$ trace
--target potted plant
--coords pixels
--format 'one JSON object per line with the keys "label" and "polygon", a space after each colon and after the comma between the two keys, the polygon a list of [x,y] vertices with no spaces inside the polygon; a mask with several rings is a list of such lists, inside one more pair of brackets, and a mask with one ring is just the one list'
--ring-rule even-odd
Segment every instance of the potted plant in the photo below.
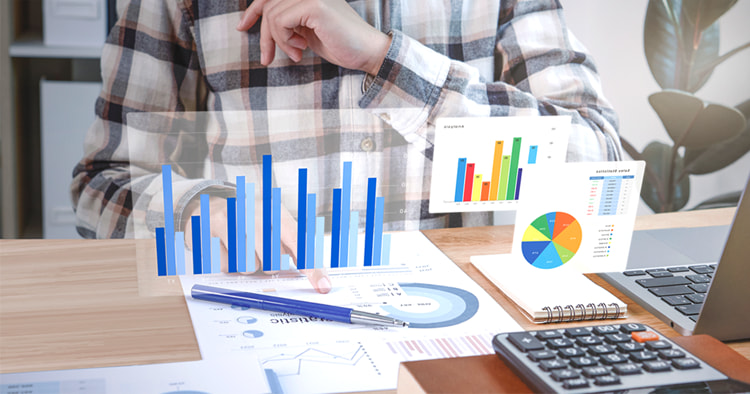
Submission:
{"label": "potted plant", "polygon": [[[686,205],[690,195],[690,175],[705,174],[724,168],[750,151],[750,99],[734,107],[704,101],[693,94],[707,82],[716,67],[740,51],[750,47],[750,41],[724,54],[719,54],[719,20],[738,0],[649,0],[644,29],[644,48],[650,71],[662,90],[649,96],[649,102],[659,117],[672,141],[672,145],[656,141],[650,143],[639,153],[625,138],[621,138],[623,147],[632,158],[647,162],[641,197],[654,212],[664,212],[680,210]],[[725,196],[714,199],[735,204],[740,194],[736,193],[730,197]]]}

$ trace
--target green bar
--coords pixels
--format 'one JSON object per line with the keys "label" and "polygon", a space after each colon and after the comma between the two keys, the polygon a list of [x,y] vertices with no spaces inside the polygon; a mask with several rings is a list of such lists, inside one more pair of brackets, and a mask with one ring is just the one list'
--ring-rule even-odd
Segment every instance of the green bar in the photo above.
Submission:
{"label": "green bar", "polygon": [[518,137],[513,139],[513,143],[511,159],[509,174],[508,187],[506,198],[508,200],[514,200],[515,198],[516,181],[518,170],[518,165],[520,153],[521,143],[522,137]]}
{"label": "green bar", "polygon": [[508,182],[509,169],[510,163],[510,155],[503,155],[501,163],[501,172],[499,184],[499,188],[497,198],[497,200],[505,200]]}

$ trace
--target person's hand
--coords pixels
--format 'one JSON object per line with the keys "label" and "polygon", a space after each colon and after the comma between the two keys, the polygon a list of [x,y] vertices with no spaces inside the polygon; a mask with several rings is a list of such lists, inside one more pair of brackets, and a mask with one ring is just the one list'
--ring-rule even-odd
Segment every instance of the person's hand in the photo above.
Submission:
{"label": "person's hand", "polygon": [[[210,197],[210,219],[211,237],[219,237],[221,248],[220,255],[222,272],[228,272],[228,255],[227,212],[227,203],[226,199],[215,197]],[[297,241],[295,232],[288,230],[297,228],[297,223],[289,212],[282,205],[281,218],[281,248],[282,252],[290,255],[296,263],[296,247]],[[254,271],[261,270],[262,266],[262,202],[255,202],[255,243],[256,247]],[[315,290],[321,293],[328,293],[331,289],[330,281],[325,270],[321,269],[300,270],[307,276]],[[188,224],[185,227],[185,245],[192,249],[192,226]],[[188,217],[200,215],[200,205],[191,204],[186,210]]]}
{"label": "person's hand", "polygon": [[245,11],[236,29],[241,31],[248,30],[260,20],[260,35],[261,63],[266,66],[273,62],[276,45],[295,62],[302,60],[302,51],[309,47],[318,55],[330,62],[344,68],[364,71],[376,76],[389,47],[391,39],[388,35],[376,29],[364,20],[343,0],[255,0]]}

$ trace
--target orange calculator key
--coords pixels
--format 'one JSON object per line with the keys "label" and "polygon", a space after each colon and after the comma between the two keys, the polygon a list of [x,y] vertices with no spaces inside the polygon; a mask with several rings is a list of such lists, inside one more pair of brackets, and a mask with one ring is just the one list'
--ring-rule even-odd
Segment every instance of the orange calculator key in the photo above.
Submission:
{"label": "orange calculator key", "polygon": [[657,340],[660,338],[659,337],[656,333],[648,331],[642,331],[640,332],[633,332],[631,335],[632,339],[636,341],[637,342],[641,343],[649,341]]}

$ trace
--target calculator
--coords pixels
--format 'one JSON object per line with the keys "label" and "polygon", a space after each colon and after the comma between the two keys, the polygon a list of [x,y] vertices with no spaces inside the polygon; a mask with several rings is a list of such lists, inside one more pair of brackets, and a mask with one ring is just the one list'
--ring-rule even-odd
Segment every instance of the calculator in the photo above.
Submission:
{"label": "calculator", "polygon": [[493,346],[497,354],[529,387],[538,392],[559,392],[584,393],[632,390],[642,388],[669,387],[678,389],[688,384],[729,380],[726,376],[647,325],[636,323],[627,323],[556,329],[502,333],[493,337]]}

